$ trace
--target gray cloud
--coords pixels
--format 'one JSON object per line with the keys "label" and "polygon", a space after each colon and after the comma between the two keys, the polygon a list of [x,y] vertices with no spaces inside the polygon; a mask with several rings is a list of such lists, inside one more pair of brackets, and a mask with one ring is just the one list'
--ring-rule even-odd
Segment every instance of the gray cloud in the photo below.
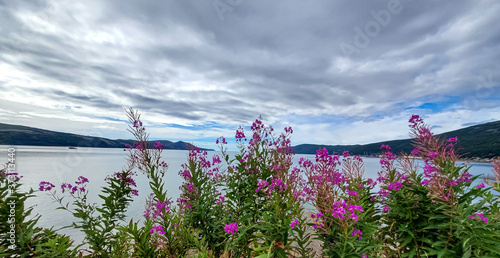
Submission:
{"label": "gray cloud", "polygon": [[[125,106],[132,106],[153,114],[179,119],[185,123],[202,123],[207,120],[222,123],[241,123],[252,120],[260,114],[273,120],[293,114],[350,116],[369,121],[375,117],[404,112],[404,107],[415,106],[422,102],[445,101],[444,110],[455,108],[469,97],[499,104],[493,97],[499,91],[500,27],[497,17],[500,4],[493,0],[471,1],[399,1],[400,12],[390,13],[387,5],[393,0],[335,2],[324,0],[312,2],[295,0],[286,2],[244,1],[220,20],[210,1],[88,1],[84,4],[40,0],[27,2],[19,1],[0,2],[0,22],[5,25],[0,28],[0,64],[18,72],[0,79],[5,87],[20,87],[42,101],[48,101],[53,105],[66,105],[70,102],[96,110],[98,117],[109,110],[120,111]],[[476,94],[477,80],[485,75],[492,77],[488,96]],[[358,28],[368,35],[369,43],[362,47],[357,44]],[[341,48],[342,44],[354,47],[355,52],[347,56]],[[378,32],[365,30],[369,24],[378,26]],[[376,17],[377,13],[389,13],[391,19]]]}

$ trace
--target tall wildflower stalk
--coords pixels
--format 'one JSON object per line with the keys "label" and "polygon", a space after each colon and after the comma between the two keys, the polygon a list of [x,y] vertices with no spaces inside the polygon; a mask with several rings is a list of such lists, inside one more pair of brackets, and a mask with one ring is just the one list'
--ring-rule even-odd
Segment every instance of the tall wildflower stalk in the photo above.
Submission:
{"label": "tall wildflower stalk", "polygon": [[322,240],[324,253],[331,257],[339,257],[364,256],[373,251],[378,247],[373,240],[377,227],[376,223],[377,217],[375,203],[371,197],[371,189],[377,184],[372,180],[363,179],[364,171],[364,165],[362,159],[358,156],[352,156],[346,151],[341,155],[329,155],[327,149],[317,150],[315,163],[309,160],[301,159],[299,163],[308,179],[308,185],[304,190],[307,194],[307,200],[312,202],[316,209],[315,213],[311,214],[313,228],[318,239]]}
{"label": "tall wildflower stalk", "polygon": [[174,257],[185,254],[189,248],[188,243],[188,237],[182,237],[186,230],[185,230],[180,210],[171,206],[172,202],[168,195],[164,180],[168,168],[168,164],[161,160],[164,147],[160,142],[155,142],[154,146],[150,146],[149,137],[145,127],[142,122],[138,111],[131,108],[127,111],[129,122],[129,130],[135,138],[135,143],[131,146],[125,146],[128,151],[128,166],[136,168],[149,179],[149,187],[152,193],[146,200],[144,215],[145,220],[144,224],[141,228],[138,222],[131,221],[125,229],[131,239],[136,243],[134,247],[134,255],[153,257]]}

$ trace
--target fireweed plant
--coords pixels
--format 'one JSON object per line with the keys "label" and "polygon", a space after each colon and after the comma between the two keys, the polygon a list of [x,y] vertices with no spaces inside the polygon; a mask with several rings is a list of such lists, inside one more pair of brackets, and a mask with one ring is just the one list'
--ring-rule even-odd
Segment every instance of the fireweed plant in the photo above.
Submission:
{"label": "fireweed plant", "polygon": [[[85,232],[88,256],[103,257],[438,257],[498,257],[500,253],[499,214],[500,158],[493,160],[495,177],[486,178],[478,184],[478,176],[470,175],[468,163],[459,164],[456,152],[458,138],[440,139],[434,135],[418,116],[412,116],[409,123],[415,149],[410,153],[393,154],[389,145],[381,145],[380,171],[377,178],[365,178],[363,159],[346,151],[341,155],[331,154],[325,149],[317,150],[315,160],[302,159],[294,166],[290,137],[293,132],[289,126],[277,134],[259,118],[250,127],[250,132],[238,127],[235,136],[239,152],[235,155],[228,155],[226,138],[221,137],[216,140],[222,155],[210,155],[197,149],[189,150],[186,162],[178,173],[184,181],[180,187],[181,193],[175,204],[168,195],[165,184],[168,166],[162,159],[164,146],[159,142],[151,143],[137,111],[131,109],[127,111],[130,124],[129,129],[136,139],[135,144],[124,146],[129,155],[127,168],[108,177],[101,194],[102,204],[88,204],[87,178],[81,176],[74,183],[61,185],[61,193],[72,199],[71,203],[64,203],[51,182],[40,182],[40,191],[47,191],[62,209],[69,211],[78,219],[72,226]],[[35,227],[36,219],[22,224],[25,219],[19,218],[18,230],[26,229],[25,252],[41,256],[50,249],[57,256],[76,256],[76,251],[71,251],[71,240],[52,231],[41,231]],[[147,177],[151,194],[145,199],[144,219],[123,223],[125,211],[137,192],[134,179],[135,171]],[[0,251],[6,252],[6,228],[2,228]],[[55,246],[45,235],[55,236],[61,244]],[[32,210],[19,207],[19,214],[28,214]]]}
{"label": "fireweed plant", "polygon": [[[73,184],[64,182],[61,186],[61,193],[63,196],[59,197],[56,188],[52,183],[44,181],[40,183],[40,191],[47,191],[53,200],[60,204],[59,209],[65,210],[69,212],[76,218],[76,222],[72,222],[72,228],[79,229],[85,234],[85,240],[88,244],[91,252],[94,255],[106,257],[110,254],[122,254],[123,249],[120,245],[120,240],[121,234],[116,229],[121,221],[125,218],[125,212],[131,200],[133,195],[137,195],[137,190],[133,189],[137,185],[132,177],[134,174],[129,170],[123,170],[105,178],[107,186],[103,187],[99,197],[103,202],[99,207],[96,203],[88,204],[88,191],[86,187],[89,182],[87,178],[80,176]],[[65,203],[64,198],[69,196],[73,201]]]}
{"label": "fireweed plant", "polygon": [[312,203],[317,210],[310,215],[312,221],[312,225],[315,231],[315,235],[322,243],[324,254],[330,257],[358,257],[365,255],[378,247],[373,240],[377,229],[377,223],[378,217],[372,195],[371,190],[376,185],[376,181],[363,179],[364,167],[362,159],[358,156],[352,156],[346,151],[341,155],[329,155],[326,149],[319,149],[316,154],[315,162],[305,159],[300,159],[299,164],[307,177],[308,183],[303,190],[306,195],[306,200]]}
{"label": "fireweed plant", "polygon": [[[494,257],[500,255],[499,235],[499,225],[497,204],[492,204],[493,196],[483,185],[474,186],[474,182],[478,177],[468,173],[470,166],[466,164],[457,165],[458,157],[455,148],[458,139],[454,137],[447,139],[440,139],[431,133],[430,129],[419,116],[414,115],[409,119],[414,148],[410,155],[403,154],[398,157],[391,153],[389,146],[382,146],[384,154],[380,161],[382,165],[378,180],[382,186],[377,196],[379,202],[383,207],[380,233],[380,238],[385,246],[379,254],[383,254],[388,257],[413,257],[417,256],[448,257]],[[415,157],[424,161],[423,174],[418,174]],[[395,159],[400,163],[398,167],[394,166]]]}

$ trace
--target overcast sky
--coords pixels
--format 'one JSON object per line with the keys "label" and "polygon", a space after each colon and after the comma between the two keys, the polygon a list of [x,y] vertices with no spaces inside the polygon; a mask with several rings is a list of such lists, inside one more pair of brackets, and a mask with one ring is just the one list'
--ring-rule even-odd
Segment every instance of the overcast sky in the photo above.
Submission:
{"label": "overcast sky", "polygon": [[409,0],[305,1],[224,0],[86,1],[26,1],[0,0],[0,122],[23,125],[58,131],[113,138],[129,138],[124,109],[131,107],[139,109],[152,139],[185,140],[204,147],[215,148],[215,138],[223,135],[231,139],[239,125],[247,126],[260,115],[277,129],[290,125],[294,130],[292,143],[345,144],[367,143],[408,137],[408,119],[413,114],[420,114],[439,133],[471,125],[500,119],[500,2],[496,0],[445,1],[441,0],[413,1]]}

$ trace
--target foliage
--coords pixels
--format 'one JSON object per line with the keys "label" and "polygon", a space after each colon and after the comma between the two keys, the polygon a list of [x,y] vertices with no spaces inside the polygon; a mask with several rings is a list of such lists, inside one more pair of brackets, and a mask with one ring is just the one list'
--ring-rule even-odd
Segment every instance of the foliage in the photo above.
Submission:
{"label": "foliage", "polygon": [[27,193],[20,190],[21,185],[20,178],[17,173],[10,173],[3,168],[0,172],[0,222],[0,257],[9,257],[18,255],[22,257],[34,256],[41,257],[55,257],[76,256],[77,252],[77,248],[71,249],[73,242],[68,236],[59,234],[54,229],[43,229],[36,226],[40,216],[31,216],[32,207],[25,207],[26,199],[34,197],[34,192],[31,188]]}

